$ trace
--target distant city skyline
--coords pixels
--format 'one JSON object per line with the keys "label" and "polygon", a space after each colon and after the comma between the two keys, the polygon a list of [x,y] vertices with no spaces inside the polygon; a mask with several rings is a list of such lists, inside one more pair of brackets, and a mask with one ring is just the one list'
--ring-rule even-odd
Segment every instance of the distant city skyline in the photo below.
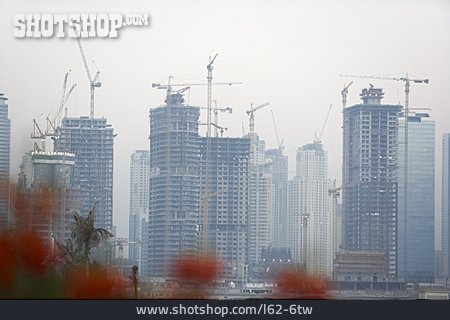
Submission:
{"label": "distant city skyline", "polygon": [[[450,67],[450,39],[441,36],[442,30],[450,30],[450,4],[446,1],[399,1],[392,3],[376,1],[309,1],[298,3],[268,0],[263,2],[224,1],[215,3],[174,1],[172,11],[165,2],[157,1],[145,3],[133,0],[123,4],[101,1],[57,2],[3,1],[0,5],[0,41],[5,48],[0,57],[4,77],[0,81],[0,88],[9,98],[11,126],[11,178],[16,181],[21,155],[33,148],[29,137],[34,117],[43,122],[48,112],[53,111],[64,73],[72,68],[72,80],[78,84],[68,104],[69,116],[87,115],[89,111],[89,87],[76,42],[71,39],[17,39],[12,36],[12,15],[18,12],[42,12],[50,8],[55,12],[135,12],[150,13],[150,27],[122,29],[119,39],[90,39],[85,42],[89,63],[93,58],[101,73],[102,87],[96,91],[96,115],[107,117],[117,132],[115,162],[114,219],[119,235],[126,236],[128,232],[128,216],[129,190],[116,187],[129,185],[129,157],[134,150],[146,149],[148,133],[147,109],[162,102],[164,93],[151,88],[151,82],[163,82],[170,75],[183,82],[205,82],[207,57],[219,52],[214,71],[214,81],[242,81],[244,85],[213,89],[213,94],[220,104],[233,107],[233,114],[221,115],[221,125],[227,127],[226,136],[237,137],[242,136],[242,121],[247,132],[247,110],[251,103],[270,102],[275,114],[280,135],[284,138],[286,154],[293,169],[296,148],[312,141],[315,133],[320,131],[329,104],[334,103],[322,139],[329,156],[329,177],[339,181],[341,174],[341,112],[339,91],[352,79],[339,78],[340,73],[383,75],[403,74],[407,71],[431,79],[428,86],[411,86],[411,107],[431,107],[430,113],[436,120],[436,137],[450,131],[448,103],[450,99],[448,71]],[[403,84],[390,81],[355,79],[348,96],[349,104],[357,103],[359,90],[371,82],[385,90],[387,103],[404,103]],[[270,112],[267,108],[256,116],[256,131],[267,143],[268,149],[277,145]],[[187,98],[191,104],[205,106],[206,87],[192,88]],[[436,141],[436,188],[440,188],[441,176],[440,143]],[[438,192],[436,211],[440,212],[441,200]],[[435,219],[438,224],[441,218],[439,213]]]}

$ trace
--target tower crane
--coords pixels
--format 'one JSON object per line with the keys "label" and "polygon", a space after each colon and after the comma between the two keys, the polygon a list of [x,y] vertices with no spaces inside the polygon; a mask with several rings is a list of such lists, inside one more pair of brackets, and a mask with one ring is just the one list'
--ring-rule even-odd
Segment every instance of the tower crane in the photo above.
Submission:
{"label": "tower crane", "polygon": [[190,90],[190,87],[188,86],[186,87],[185,87],[177,91],[177,94],[180,94],[188,90]]}
{"label": "tower crane", "polygon": [[[51,119],[49,114],[46,119],[47,121],[46,136],[55,136],[56,127],[59,125],[60,117],[61,113],[71,94],[77,85],[78,84],[73,84],[67,93],[66,94],[68,76],[70,72],[70,70],[66,73],[63,84],[63,88],[60,105],[58,107],[55,113]],[[67,117],[67,113],[66,111],[66,115]]]}
{"label": "tower crane", "polygon": [[76,38],[83,62],[89,82],[90,90],[90,119],[94,118],[94,96],[95,88],[97,88],[101,87],[102,83],[97,79],[99,79],[100,71],[97,71],[93,78],[92,76],[88,66],[81,39],[81,37],[77,32],[74,24],[72,27]]}
{"label": "tower crane", "polygon": [[[349,87],[353,84],[353,81],[349,82],[346,86],[344,82],[344,86],[341,91],[342,103],[342,143],[344,144],[345,139],[346,135],[345,124],[345,107],[346,109],[348,91]],[[344,181],[346,173],[345,167],[346,159],[346,154],[344,148],[343,150],[343,157],[342,174],[342,181]]]}
{"label": "tower crane", "polygon": [[[213,100],[214,104],[215,102],[215,106],[212,110],[215,116],[214,123],[211,124],[215,127],[215,132],[214,136],[217,137],[218,137],[218,129],[220,129],[222,134],[223,134],[223,131],[219,125],[218,113],[221,112],[227,112],[231,114],[233,110],[231,107],[227,107],[221,108],[217,106],[217,100]],[[200,107],[200,109],[207,109],[207,107]],[[226,127],[225,130],[227,130]]]}
{"label": "tower crane", "polygon": [[[350,187],[358,185],[361,182],[357,181],[351,182],[338,187],[336,187],[336,181],[333,182],[333,187],[328,190],[328,194],[332,196],[333,197],[332,204],[332,255],[333,261],[336,257],[337,247],[337,200],[340,195],[341,191],[344,187]],[[335,272],[333,267],[333,280],[337,280],[335,278]]]}
{"label": "tower crane", "polygon": [[212,82],[212,72],[213,68],[212,65],[217,56],[217,54],[210,60],[207,66],[208,74],[207,79],[207,83],[169,83],[173,77],[169,77],[168,85],[163,85],[160,83],[152,83],[152,88],[161,89],[166,90],[167,97],[171,94],[173,87],[181,87],[202,86],[206,85],[208,89],[207,100],[207,160],[206,158],[207,166],[207,177],[206,190],[205,192],[207,196],[203,214],[204,215],[203,222],[203,229],[206,234],[204,238],[203,250],[207,253],[208,249],[207,241],[208,235],[208,222],[209,208],[208,199],[211,194],[211,181],[211,138],[211,112],[212,90],[212,86],[217,85],[227,85],[242,84],[242,82]]}
{"label": "tower crane", "polygon": [[318,137],[316,133],[314,143],[321,144],[322,142],[321,140],[323,135],[326,124],[329,117],[329,116],[331,109],[332,105],[331,103],[328,109],[326,117],[324,122],[319,136]]}
{"label": "tower crane", "polygon": [[[221,137],[223,137],[224,130],[225,131],[229,130],[228,129],[227,127],[223,127],[213,122],[211,122],[211,125],[215,127],[216,130],[220,130]],[[207,123],[200,123],[200,125],[207,125]]]}
{"label": "tower crane", "polygon": [[222,139],[224,131],[227,131],[228,129],[227,127],[223,127],[216,124],[215,123],[211,123],[215,128],[216,133],[218,129],[219,131],[220,129],[220,136]]}
{"label": "tower crane", "polygon": [[[42,130],[37,121],[37,118],[33,119],[33,131],[31,135],[32,139],[41,139],[41,148],[35,143],[34,147],[35,151],[39,151],[46,152],[46,138],[50,136],[54,136],[56,128],[58,124],[58,120],[62,109],[68,100],[71,94],[75,88],[76,84],[72,85],[69,91],[66,93],[68,77],[70,70],[65,74],[63,85],[63,90],[60,104],[57,109],[57,111],[50,121],[50,115],[46,117],[47,125],[46,131]],[[39,116],[43,115],[42,112]]]}
{"label": "tower crane", "polygon": [[113,245],[118,247],[118,251],[119,267],[119,272],[122,276],[123,272],[123,266],[124,258],[123,256],[124,246],[128,246],[131,244],[136,244],[140,245],[141,243],[141,241],[130,241],[126,238],[116,238],[115,243],[114,241]]}
{"label": "tower crane", "polygon": [[[172,93],[173,88],[176,87],[189,87],[189,89],[193,86],[205,86],[212,85],[210,86],[219,85],[226,85],[231,86],[237,84],[242,84],[242,82],[212,82],[211,84],[205,83],[170,83],[170,79],[174,77],[169,77],[169,81],[168,84],[154,83],[152,83],[152,88],[155,88],[161,90],[166,90],[167,94],[167,96]],[[180,92],[182,89],[178,91],[177,92],[177,93],[181,93],[187,90],[187,89]]]}
{"label": "tower crane", "polygon": [[269,105],[271,103],[266,102],[266,103],[253,107],[253,104],[251,104],[251,108],[245,112],[249,115],[249,126],[250,132],[248,133],[253,134],[254,132],[255,122],[254,117],[254,113],[258,110]]}
{"label": "tower crane", "polygon": [[217,53],[216,53],[213,58],[209,57],[209,62],[207,65],[207,80],[208,84],[207,89],[207,109],[208,107],[207,114],[207,124],[208,122],[207,129],[207,138],[211,137],[211,115],[212,109],[211,111],[212,105],[212,78],[213,80],[212,74],[213,68],[213,64],[218,55]]}
{"label": "tower crane", "polygon": [[349,87],[353,84],[353,81],[352,81],[347,85],[344,84],[344,87],[341,92],[342,99],[342,103],[343,109],[345,109],[347,101],[347,96]]}
{"label": "tower crane", "polygon": [[[166,84],[156,83],[152,83],[152,88],[168,90],[170,92],[172,92],[172,88],[175,87],[180,87],[197,86],[201,86],[210,85],[207,83],[170,83]],[[236,84],[242,84],[242,82],[212,82],[211,85],[228,85],[230,86]]]}
{"label": "tower crane", "polygon": [[[231,114],[233,109],[231,107],[219,108],[217,105],[217,100],[214,100],[214,108],[212,109],[214,113],[214,122],[217,126],[215,126],[214,135],[216,137],[218,137],[218,129],[220,129],[220,128],[216,127],[219,125],[218,113],[221,112],[228,112]],[[221,128],[221,137],[222,137],[223,133],[223,131]],[[226,131],[226,128],[225,129]]]}
{"label": "tower crane", "polygon": [[[45,152],[46,150],[46,134],[41,129],[39,125],[36,120],[38,119],[36,118],[34,119],[33,120],[33,131],[31,135],[31,138],[34,139],[40,139],[41,141],[41,147],[38,146],[36,142],[34,145],[35,152],[36,151],[40,151]],[[42,114],[43,113],[39,114],[42,115]]]}
{"label": "tower crane", "polygon": [[340,75],[344,77],[361,78],[375,79],[386,80],[401,81],[405,83],[405,104],[404,109],[405,125],[404,148],[404,213],[403,211],[404,219],[404,257],[403,261],[404,265],[404,281],[407,282],[408,271],[407,268],[408,255],[407,254],[407,235],[408,227],[407,223],[408,197],[408,143],[409,137],[408,126],[409,104],[409,99],[410,87],[411,83],[424,84],[429,84],[429,79],[413,79],[409,77],[407,72],[404,77],[389,77],[366,75]]}
{"label": "tower crane", "polygon": [[275,132],[276,136],[277,143],[278,149],[282,151],[284,148],[283,144],[284,140],[282,137],[281,141],[280,141],[278,132],[274,115],[273,110],[271,110],[271,114],[273,122]]}

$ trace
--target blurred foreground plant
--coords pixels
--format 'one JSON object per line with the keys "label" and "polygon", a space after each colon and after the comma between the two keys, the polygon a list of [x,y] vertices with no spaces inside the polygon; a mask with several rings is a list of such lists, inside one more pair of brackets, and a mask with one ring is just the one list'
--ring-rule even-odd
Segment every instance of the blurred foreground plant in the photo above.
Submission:
{"label": "blurred foreground plant", "polygon": [[101,228],[95,228],[95,214],[94,212],[95,208],[93,208],[86,217],[81,216],[75,212],[74,217],[75,222],[71,225],[71,234],[65,245],[58,243],[58,246],[60,250],[60,260],[64,268],[84,266],[87,274],[89,273],[89,265],[91,262],[90,258],[92,249],[98,247],[100,243],[108,238],[113,236],[108,230]]}
{"label": "blurred foreground plant", "polygon": [[52,269],[52,256],[44,242],[35,234],[31,232],[26,232],[12,231],[11,232],[0,234],[0,298],[54,298],[61,297],[63,292],[63,287],[62,278]]}
{"label": "blurred foreground plant", "polygon": [[274,298],[283,299],[328,299],[332,297],[329,294],[329,283],[327,279],[310,275],[301,270],[286,270],[277,275],[276,282],[278,286],[275,295],[274,293]]}
{"label": "blurred foreground plant", "polygon": [[219,270],[219,265],[215,258],[207,255],[202,255],[198,256],[185,256],[175,260],[172,272],[175,279],[177,279],[179,285],[175,288],[172,288],[170,292],[169,297],[173,299],[204,299],[208,298],[207,289],[211,288]]}
{"label": "blurred foreground plant", "polygon": [[[89,269],[91,249],[99,245],[101,241],[108,237],[112,236],[108,231],[95,227],[95,216],[93,210],[85,217],[75,214],[70,238],[65,245],[60,244],[54,249],[50,244],[52,239],[45,239],[33,231],[36,226],[49,224],[52,217],[54,199],[58,196],[53,193],[44,193],[34,194],[17,192],[14,205],[18,228],[5,231],[0,233],[0,298],[16,299],[29,298],[47,299],[70,298],[82,299],[87,298],[116,298],[124,296],[124,284],[121,279],[100,265],[92,266],[90,272],[85,272]],[[60,268],[61,264],[65,268]]]}

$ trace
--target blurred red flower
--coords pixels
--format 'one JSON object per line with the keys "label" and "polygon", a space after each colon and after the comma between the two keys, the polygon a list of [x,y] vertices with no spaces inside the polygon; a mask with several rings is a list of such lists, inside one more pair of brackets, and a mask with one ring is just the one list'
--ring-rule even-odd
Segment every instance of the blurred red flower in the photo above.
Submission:
{"label": "blurred red flower", "polygon": [[328,281],[324,278],[312,276],[303,271],[288,270],[279,274],[276,280],[278,284],[278,289],[276,295],[277,298],[286,299],[329,299],[329,286]]}
{"label": "blurred red flower", "polygon": [[175,288],[170,294],[171,298],[184,299],[206,299],[208,296],[205,290],[212,285],[213,280],[217,278],[219,267],[219,265],[215,258],[207,255],[201,255],[199,256],[185,256],[178,259],[174,262],[173,270],[173,274],[177,281],[178,281],[179,287]]}
{"label": "blurred red flower", "polygon": [[16,227],[7,231],[0,232],[0,298],[55,298],[102,299],[119,297],[124,291],[123,281],[116,276],[107,272],[104,268],[92,267],[87,277],[89,266],[78,268],[70,266],[67,273],[59,267],[64,256],[65,252],[58,248],[51,248],[50,239],[45,239],[47,232],[37,233],[33,231],[39,230],[39,226],[48,225],[55,214],[55,205],[56,193],[44,190],[36,193],[19,192],[15,193],[14,204]]}
{"label": "blurred red flower", "polygon": [[30,272],[37,274],[43,274],[48,270],[51,254],[49,249],[41,238],[37,234],[30,232],[22,232],[17,234],[16,244],[19,257],[20,258],[21,266]]}
{"label": "blurred red flower", "polygon": [[123,293],[125,289],[125,285],[123,280],[119,275],[108,273],[104,268],[98,267],[91,267],[87,276],[85,269],[81,268],[74,270],[70,273],[67,279],[67,284],[65,292],[65,298],[74,299],[106,299],[123,298]]}
{"label": "blurred red flower", "polygon": [[211,282],[213,280],[217,277],[218,268],[218,264],[216,260],[210,256],[204,255],[199,256],[186,256],[179,259],[175,261],[174,266],[174,273],[176,277],[180,280],[185,281],[189,280],[198,281],[205,283]]}
{"label": "blurred red flower", "polygon": [[5,288],[6,290],[10,290],[13,282],[13,278],[16,266],[17,254],[16,247],[13,243],[11,238],[9,234],[3,233],[5,234],[0,234],[0,289]]}

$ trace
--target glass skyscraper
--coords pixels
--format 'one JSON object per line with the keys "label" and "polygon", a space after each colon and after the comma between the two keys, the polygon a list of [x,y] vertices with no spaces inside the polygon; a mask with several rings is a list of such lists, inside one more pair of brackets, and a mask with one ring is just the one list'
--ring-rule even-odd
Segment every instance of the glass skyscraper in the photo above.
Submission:
{"label": "glass skyscraper", "polygon": [[450,158],[450,133],[445,133],[442,138],[442,230],[442,241],[441,245],[442,249],[442,264],[440,267],[443,276],[447,278],[450,276],[450,239],[449,235],[450,225]]}
{"label": "glass skyscraper", "polygon": [[0,229],[7,228],[9,221],[9,179],[10,157],[10,121],[8,117],[8,110],[7,97],[2,93],[0,93]]}
{"label": "glass skyscraper", "polygon": [[[413,283],[431,283],[434,279],[435,225],[434,220],[435,208],[435,122],[426,113],[415,113],[408,116],[408,182],[407,225],[407,281]],[[404,279],[404,254],[405,250],[404,243],[404,186],[404,152],[405,116],[400,116],[399,121],[399,127],[398,162],[399,166],[398,177],[398,228],[397,239],[398,245],[397,266],[399,279]]]}

